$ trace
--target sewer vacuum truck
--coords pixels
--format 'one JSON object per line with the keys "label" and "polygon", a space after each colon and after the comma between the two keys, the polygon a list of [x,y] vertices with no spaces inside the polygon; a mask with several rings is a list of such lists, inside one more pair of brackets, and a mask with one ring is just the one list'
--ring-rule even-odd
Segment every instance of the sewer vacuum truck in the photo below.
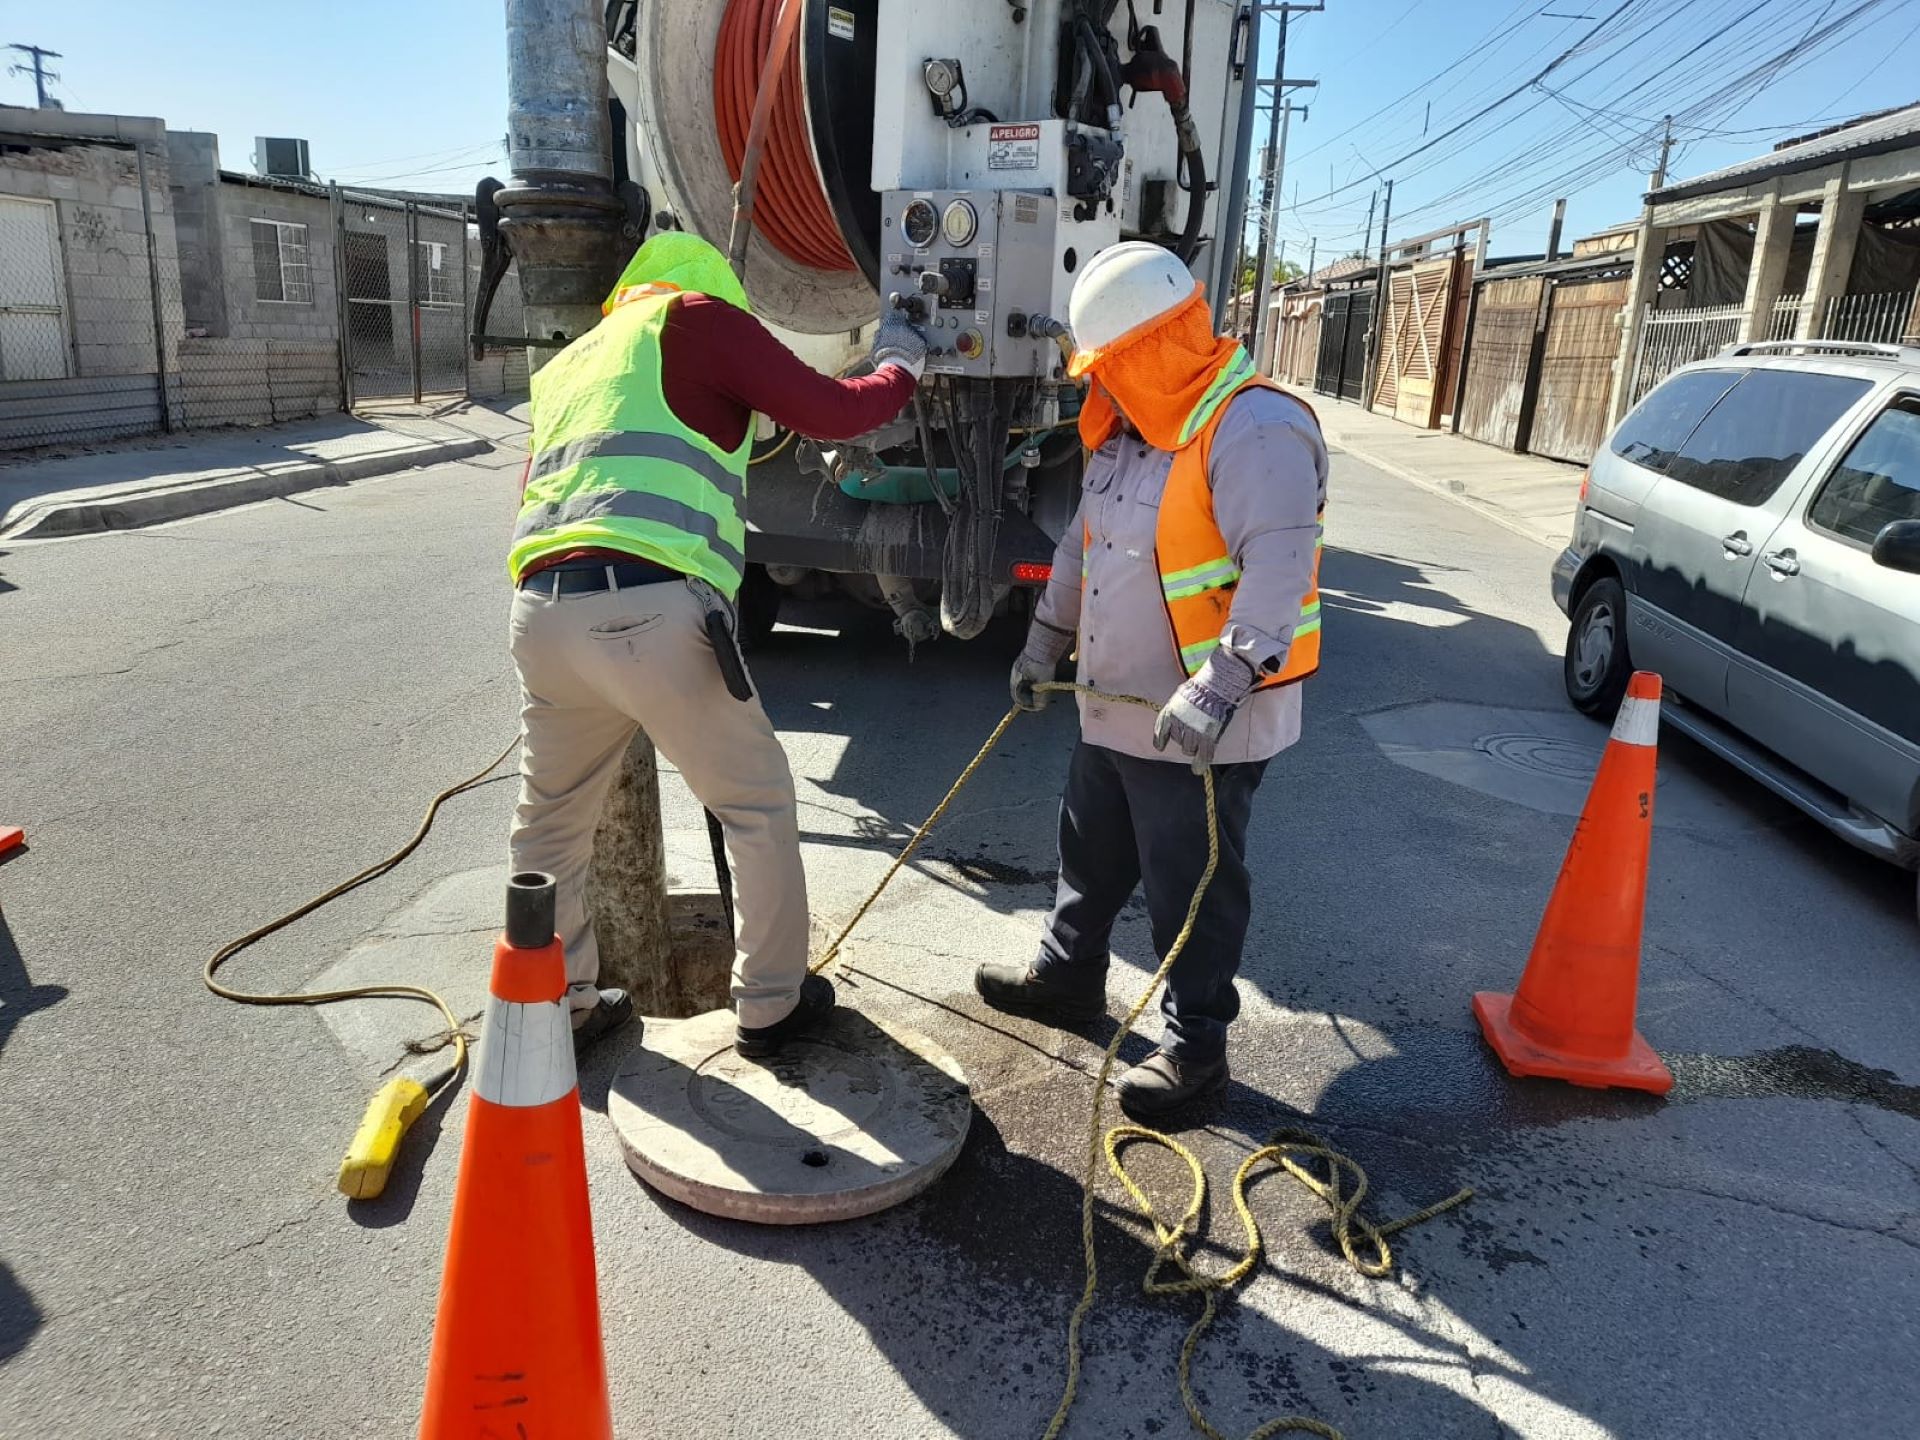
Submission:
{"label": "sewer vacuum truck", "polygon": [[[852,443],[823,446],[779,432],[760,437],[746,499],[749,571],[739,607],[746,637],[770,629],[784,595],[838,591],[891,611],[908,642],[978,636],[996,611],[1045,583],[1055,542],[1077,507],[1083,458],[1074,424],[1079,391],[1065,373],[1067,299],[1080,266],[1121,239],[1154,240],[1179,254],[1218,300],[1237,280],[1237,246],[1217,241],[1238,231],[1255,86],[1248,74],[1252,7],[1234,0],[790,0],[799,13],[763,129],[742,279],[758,316],[819,370],[852,374],[883,314],[905,311],[932,347],[919,399],[895,424]],[[682,228],[727,249],[763,71],[780,38],[783,0],[614,0],[605,6],[605,76],[581,74],[603,37],[563,0],[508,0],[514,186],[483,183],[479,205],[489,273],[503,267],[501,231],[521,254],[531,336],[539,298],[527,256],[585,210],[618,229],[625,252],[655,228]],[[543,154],[557,100],[605,105],[608,155]],[[544,343],[572,338],[562,325]]]}

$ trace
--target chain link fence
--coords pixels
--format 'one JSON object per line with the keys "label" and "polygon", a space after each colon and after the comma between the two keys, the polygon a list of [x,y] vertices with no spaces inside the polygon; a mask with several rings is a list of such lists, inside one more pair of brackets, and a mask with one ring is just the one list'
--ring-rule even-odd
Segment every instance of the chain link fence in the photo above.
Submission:
{"label": "chain link fence", "polygon": [[[86,143],[0,153],[0,452],[100,442],[163,431],[276,424],[358,408],[440,401],[464,395],[509,400],[526,393],[528,370],[523,350],[491,351],[474,360],[466,343],[480,278],[480,247],[470,205],[436,205],[387,194],[227,176],[171,184],[164,147]],[[492,334],[517,334],[523,322],[517,273],[508,273],[496,291],[486,329]]]}

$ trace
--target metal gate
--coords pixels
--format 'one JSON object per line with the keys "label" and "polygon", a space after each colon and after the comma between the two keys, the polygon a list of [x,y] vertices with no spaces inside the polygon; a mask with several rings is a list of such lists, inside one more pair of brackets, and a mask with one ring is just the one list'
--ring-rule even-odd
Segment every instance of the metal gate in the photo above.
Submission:
{"label": "metal gate", "polygon": [[1322,310],[1314,382],[1315,392],[1355,401],[1361,400],[1364,382],[1366,336],[1372,319],[1373,295],[1371,290],[1328,291]]}
{"label": "metal gate", "polygon": [[471,293],[467,211],[444,209],[351,191],[342,191],[336,214],[343,349],[350,407],[371,400],[406,398],[417,402],[428,395],[463,393],[468,389],[467,313]]}

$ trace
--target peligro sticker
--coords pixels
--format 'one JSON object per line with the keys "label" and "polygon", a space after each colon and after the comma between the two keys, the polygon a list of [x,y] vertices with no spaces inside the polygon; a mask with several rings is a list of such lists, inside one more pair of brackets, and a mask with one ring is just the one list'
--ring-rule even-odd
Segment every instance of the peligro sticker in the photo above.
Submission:
{"label": "peligro sticker", "polygon": [[1040,126],[1036,124],[991,125],[989,133],[988,168],[993,171],[1016,170],[1037,170],[1039,166],[1039,146]]}

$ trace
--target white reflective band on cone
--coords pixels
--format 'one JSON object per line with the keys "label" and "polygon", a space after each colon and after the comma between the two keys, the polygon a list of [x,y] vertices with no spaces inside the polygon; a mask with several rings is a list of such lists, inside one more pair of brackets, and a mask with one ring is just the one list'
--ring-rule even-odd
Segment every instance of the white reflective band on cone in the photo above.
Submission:
{"label": "white reflective band on cone", "polygon": [[1657,699],[1645,699],[1629,696],[1622,703],[1611,732],[1610,741],[1631,745],[1651,747],[1656,745],[1659,727],[1660,703]]}
{"label": "white reflective band on cone", "polygon": [[535,1107],[566,1097],[576,1083],[572,1032],[568,1008],[561,1002],[515,1003],[490,996],[473,1074],[474,1094],[492,1103],[512,1107]]}

